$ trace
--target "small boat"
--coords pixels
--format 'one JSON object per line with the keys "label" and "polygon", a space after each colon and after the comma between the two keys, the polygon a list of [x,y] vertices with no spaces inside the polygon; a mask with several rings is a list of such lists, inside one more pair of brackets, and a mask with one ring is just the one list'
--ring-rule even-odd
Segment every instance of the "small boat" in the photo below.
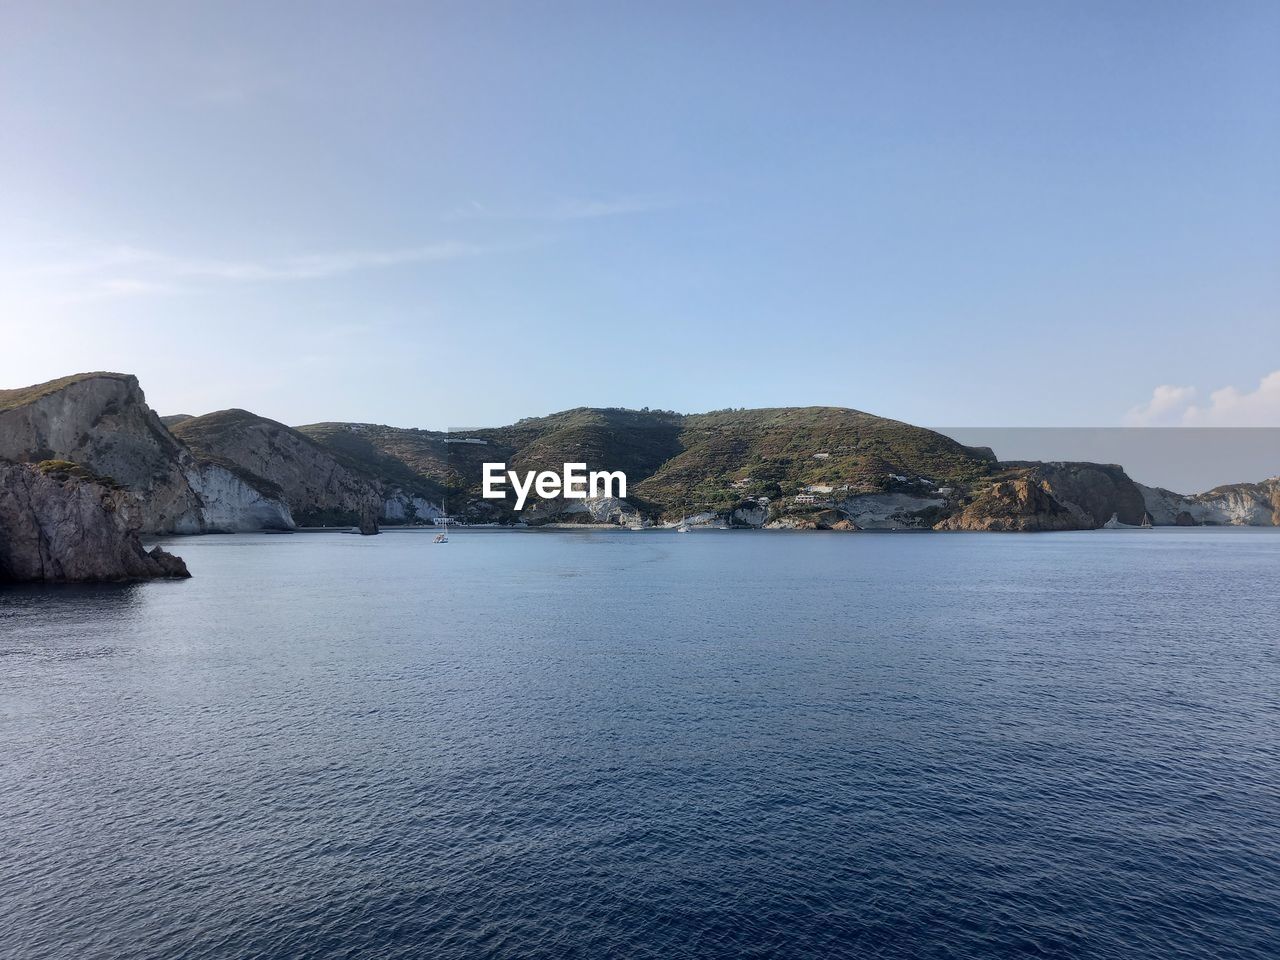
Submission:
{"label": "small boat", "polygon": [[630,531],[641,531],[645,529],[644,523],[637,522],[629,525],[627,529]]}
{"label": "small boat", "polygon": [[686,515],[684,515],[681,522],[676,529],[676,533],[688,533],[692,529],[689,523]]}
{"label": "small boat", "polygon": [[1113,513],[1110,519],[1102,525],[1103,529],[1113,530],[1122,529],[1153,529],[1150,514],[1144,513],[1141,523],[1138,525],[1127,524],[1119,521],[1118,514]]}
{"label": "small boat", "polygon": [[441,515],[435,519],[435,523],[442,528],[435,536],[432,542],[436,544],[444,543],[448,543],[448,526],[451,520],[447,513],[447,500],[442,497],[441,510]]}

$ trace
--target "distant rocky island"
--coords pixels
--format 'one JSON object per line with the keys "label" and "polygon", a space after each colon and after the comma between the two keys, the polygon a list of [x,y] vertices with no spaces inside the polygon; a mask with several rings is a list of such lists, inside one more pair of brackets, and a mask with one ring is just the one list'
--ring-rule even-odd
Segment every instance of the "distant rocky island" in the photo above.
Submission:
{"label": "distant rocky island", "polygon": [[[650,410],[579,408],[506,426],[449,433],[362,423],[323,423],[291,427],[237,408],[198,416],[157,416],[134,376],[100,371],[0,392],[0,580],[120,580],[188,575],[179,558],[141,548],[141,536],[351,526],[370,534],[381,526],[429,524],[447,513],[462,523],[657,525],[687,518],[694,524],[766,529],[1043,531],[1095,529],[1104,525],[1280,525],[1280,479],[1236,484],[1189,496],[1135,483],[1119,465],[1070,462],[1003,462],[988,448],[967,447],[937,432],[850,409],[823,407],[725,410],[692,415]],[[559,470],[566,461],[627,472],[628,499],[552,500],[515,514],[507,503],[480,498],[481,464],[501,460],[516,470]]]}

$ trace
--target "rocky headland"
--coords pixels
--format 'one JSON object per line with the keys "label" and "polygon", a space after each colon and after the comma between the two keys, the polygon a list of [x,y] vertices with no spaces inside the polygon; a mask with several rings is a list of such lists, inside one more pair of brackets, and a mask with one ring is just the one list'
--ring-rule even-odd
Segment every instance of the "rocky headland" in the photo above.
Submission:
{"label": "rocky headland", "polygon": [[122,581],[163,578],[184,578],[190,575],[183,561],[158,547],[146,552],[129,518],[130,494],[68,462],[48,461],[38,465],[0,463],[0,582],[30,582]]}
{"label": "rocky headland", "polygon": [[[74,375],[34,386],[0,391],[0,463],[5,463],[6,504],[0,527],[11,570],[56,579],[173,575],[167,559],[137,552],[136,536],[343,526],[374,534],[383,526],[430,523],[446,512],[465,523],[672,525],[687,518],[692,524],[756,529],[1045,531],[1095,529],[1114,517],[1122,525],[1280,525],[1280,480],[1237,484],[1190,496],[1136,484],[1118,464],[1001,462],[989,448],[963,446],[943,434],[854,410],[827,407],[743,409],[688,415],[668,411],[580,408],[499,427],[449,433],[372,424],[332,422],[292,427],[240,409],[162,417],[150,408],[135,376],[106,372]],[[627,472],[629,497],[539,501],[523,512],[480,496],[481,464],[499,460],[518,470],[559,469],[566,461]]]}
{"label": "rocky headland", "polygon": [[174,436],[147,403],[136,377],[115,373],[80,374],[28,388],[0,391],[0,459],[16,462],[68,461],[111,481],[126,492],[119,509],[137,529],[150,534],[185,534],[294,527],[287,505],[269,492],[253,486],[220,462],[200,459]]}

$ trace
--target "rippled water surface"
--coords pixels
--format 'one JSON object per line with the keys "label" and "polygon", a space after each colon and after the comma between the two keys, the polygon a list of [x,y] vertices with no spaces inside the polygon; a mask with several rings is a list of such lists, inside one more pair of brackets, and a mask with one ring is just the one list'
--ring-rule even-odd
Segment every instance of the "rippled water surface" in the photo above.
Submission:
{"label": "rippled water surface", "polygon": [[457,532],[448,545],[431,545],[429,532],[212,537],[174,541],[196,578],[128,587],[0,589],[0,955],[6,957],[865,957],[1276,958],[1280,948],[1280,532],[1200,529],[1032,535],[896,535]]}

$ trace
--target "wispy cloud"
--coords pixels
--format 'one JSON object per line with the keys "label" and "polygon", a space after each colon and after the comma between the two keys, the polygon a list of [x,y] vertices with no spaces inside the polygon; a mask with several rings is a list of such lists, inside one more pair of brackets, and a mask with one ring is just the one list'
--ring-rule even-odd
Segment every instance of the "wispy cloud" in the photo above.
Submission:
{"label": "wispy cloud", "polygon": [[1227,386],[1211,392],[1206,403],[1197,403],[1199,392],[1195,387],[1164,385],[1155,388],[1149,401],[1130,410],[1126,417],[1126,423],[1135,426],[1202,426],[1269,427],[1280,426],[1280,369],[1263,377],[1253,390],[1242,390],[1234,386]]}
{"label": "wispy cloud", "polygon": [[676,208],[684,205],[688,202],[676,197],[661,195],[631,195],[603,198],[559,198],[537,205],[515,207],[485,204],[475,200],[445,217],[447,221],[496,220],[553,223],[564,223],[643,214]]}
{"label": "wispy cloud", "polygon": [[284,93],[292,84],[290,76],[281,70],[277,64],[233,54],[191,59],[175,67],[180,82],[184,80],[191,100],[197,105],[213,107],[235,107],[250,104],[266,95]]}
{"label": "wispy cloud", "polygon": [[32,293],[43,291],[61,303],[174,293],[208,285],[283,282],[321,280],[368,270],[452,260],[484,254],[497,248],[467,243],[448,241],[410,247],[313,253],[274,259],[232,259],[183,256],[127,245],[95,247],[68,244],[55,253],[45,246],[42,256],[10,259],[10,265],[0,273],[0,283]]}

